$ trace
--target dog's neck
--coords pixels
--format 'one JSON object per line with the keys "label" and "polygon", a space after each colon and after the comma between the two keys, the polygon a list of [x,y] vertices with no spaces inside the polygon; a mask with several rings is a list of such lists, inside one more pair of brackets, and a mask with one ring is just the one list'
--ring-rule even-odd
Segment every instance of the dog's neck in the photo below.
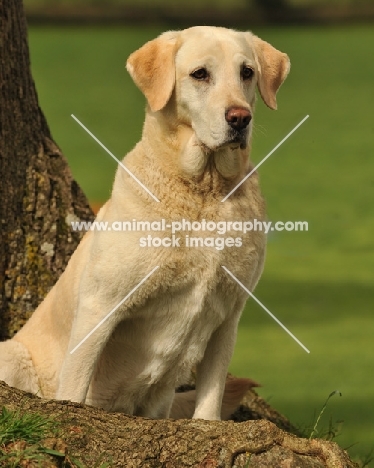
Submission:
{"label": "dog's neck", "polygon": [[177,122],[176,118],[170,118],[170,110],[154,113],[147,109],[143,131],[143,135],[147,135],[147,139],[143,137],[141,143],[147,156],[152,159],[157,158],[157,163],[161,168],[172,176],[183,179],[189,184],[198,184],[201,190],[202,185],[221,185],[226,191],[228,187],[234,186],[247,174],[251,167],[249,156],[251,141],[250,137],[247,148],[241,148],[237,145],[227,146],[214,150],[208,148],[198,141],[192,128],[186,124],[173,124],[169,122]]}

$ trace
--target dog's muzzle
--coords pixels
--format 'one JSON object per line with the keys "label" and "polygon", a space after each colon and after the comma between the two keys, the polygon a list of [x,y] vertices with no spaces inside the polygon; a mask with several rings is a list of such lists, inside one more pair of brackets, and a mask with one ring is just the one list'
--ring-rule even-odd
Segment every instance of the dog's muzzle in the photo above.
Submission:
{"label": "dog's muzzle", "polygon": [[226,121],[230,127],[230,129],[228,137],[229,143],[238,143],[241,149],[245,149],[247,145],[247,141],[248,131],[249,125],[252,119],[252,115],[249,109],[241,107],[231,107],[226,110],[225,117]]}
{"label": "dog's muzzle", "polygon": [[226,121],[232,129],[238,132],[241,132],[246,129],[251,121],[252,117],[250,110],[246,108],[240,107],[229,107],[225,113],[225,117]]}

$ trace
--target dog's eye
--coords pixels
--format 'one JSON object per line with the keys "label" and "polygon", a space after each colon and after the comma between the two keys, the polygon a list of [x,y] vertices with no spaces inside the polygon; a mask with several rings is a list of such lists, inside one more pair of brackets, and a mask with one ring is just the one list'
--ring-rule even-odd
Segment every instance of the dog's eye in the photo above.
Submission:
{"label": "dog's eye", "polygon": [[190,76],[197,80],[199,80],[203,81],[208,79],[209,78],[209,74],[206,68],[198,68],[198,69],[191,73]]}
{"label": "dog's eye", "polygon": [[244,66],[242,69],[242,73],[241,73],[243,81],[244,80],[249,80],[253,77],[254,73],[254,70],[251,68],[247,66]]}

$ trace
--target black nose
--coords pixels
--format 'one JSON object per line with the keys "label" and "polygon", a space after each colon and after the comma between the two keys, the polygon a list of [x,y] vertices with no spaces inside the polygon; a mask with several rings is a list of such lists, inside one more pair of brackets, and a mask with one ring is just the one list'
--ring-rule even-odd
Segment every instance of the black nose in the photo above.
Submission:
{"label": "black nose", "polygon": [[225,114],[225,118],[229,125],[234,129],[238,131],[245,129],[249,124],[252,118],[252,116],[249,110],[245,108],[237,107],[232,107],[227,110]]}

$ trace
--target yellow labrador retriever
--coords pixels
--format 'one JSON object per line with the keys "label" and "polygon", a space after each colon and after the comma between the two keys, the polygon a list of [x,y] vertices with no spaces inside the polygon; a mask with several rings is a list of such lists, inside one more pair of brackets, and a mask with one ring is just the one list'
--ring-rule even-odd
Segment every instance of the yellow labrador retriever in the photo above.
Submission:
{"label": "yellow labrador retriever", "polygon": [[[236,244],[238,232],[231,228],[224,234],[225,248],[217,248],[211,242],[212,232],[205,230],[198,232],[203,246],[189,246],[187,234],[171,247],[143,246],[144,233],[137,230],[113,230],[88,232],[73,255],[64,273],[28,322],[13,339],[0,344],[0,378],[13,386],[36,393],[44,397],[84,402],[107,409],[155,418],[190,416],[212,420],[228,416],[221,408],[227,370],[234,346],[238,322],[248,294],[221,267],[226,266],[250,291],[254,289],[262,271],[265,251],[265,233],[260,231],[245,233]],[[171,223],[184,220],[206,223],[264,220],[264,204],[259,191],[257,174],[252,174],[225,202],[221,202],[253,167],[248,159],[257,86],[264,103],[276,110],[276,93],[289,72],[288,56],[251,33],[212,27],[194,27],[181,31],[170,31],[147,43],[128,58],[127,70],[148,101],[142,139],[124,159],[125,166],[159,199],[158,203],[120,166],[117,172],[111,198],[99,212],[97,220],[120,223],[138,220],[153,222],[164,220],[166,228],[157,234],[163,239],[171,238]],[[196,394],[175,398],[175,387],[185,381],[194,366],[197,371]]]}

